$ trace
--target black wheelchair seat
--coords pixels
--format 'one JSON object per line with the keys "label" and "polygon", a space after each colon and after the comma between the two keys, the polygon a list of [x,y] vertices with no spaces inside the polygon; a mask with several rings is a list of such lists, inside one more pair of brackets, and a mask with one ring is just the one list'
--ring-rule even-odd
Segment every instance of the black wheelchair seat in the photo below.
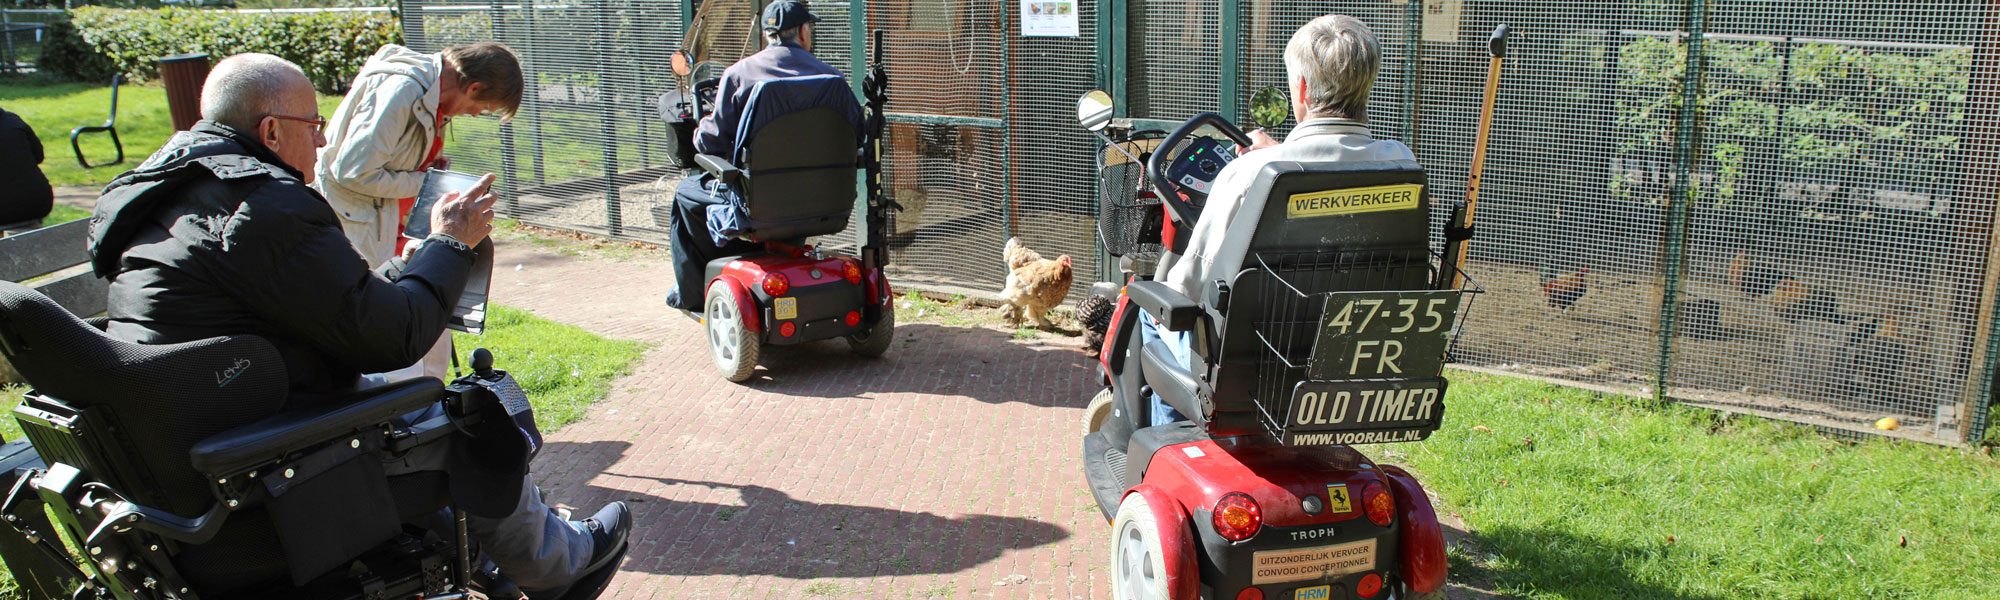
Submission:
{"label": "black wheelchair seat", "polygon": [[[196,590],[206,597],[261,596],[323,579],[347,577],[339,569],[405,535],[403,524],[415,515],[435,514],[443,502],[398,503],[378,458],[393,419],[439,401],[444,386],[436,380],[422,379],[282,412],[289,386],[283,361],[269,342],[254,336],[227,336],[179,344],[139,345],[112,338],[35,291],[0,281],[0,351],[34,387],[13,412],[49,470],[37,478],[23,478],[8,497],[4,511],[42,510],[33,500],[50,505],[61,524],[86,545],[93,563],[114,565],[93,575],[72,567],[71,573],[91,586],[112,589]],[[51,561],[68,554],[50,547]],[[437,483],[410,481],[434,489]]]}
{"label": "black wheelchair seat", "polygon": [[741,221],[740,237],[754,241],[788,242],[814,236],[837,233],[847,228],[855,204],[860,142],[855,122],[839,106],[854,106],[852,91],[839,76],[808,76],[760,82],[753,91],[738,132],[736,157],[699,155],[694,158],[702,168],[736,191],[735,202]]}
{"label": "black wheelchair seat", "polygon": [[[1431,288],[1437,266],[1429,249],[1430,203],[1425,172],[1415,161],[1343,162],[1276,161],[1261,168],[1245,195],[1265,199],[1261,212],[1234,216],[1238,219],[1255,219],[1254,233],[1241,241],[1245,249],[1241,266],[1231,273],[1210,273],[1193,299],[1158,281],[1133,282],[1126,288],[1133,302],[1170,330],[1191,332],[1191,365],[1180,363],[1159,344],[1140,347],[1132,334],[1114,342],[1113,352],[1139,368],[1125,367],[1129,389],[1149,387],[1177,410],[1198,422],[1209,435],[1223,436],[1267,433],[1272,416],[1257,401],[1291,397],[1292,387],[1304,378],[1303,368],[1288,368],[1283,358],[1301,362],[1311,352],[1324,303],[1309,302],[1315,294],[1338,291],[1420,290]],[[1315,201],[1355,189],[1409,189],[1413,195],[1389,208],[1358,210]],[[1136,328],[1136,314],[1126,318]]]}

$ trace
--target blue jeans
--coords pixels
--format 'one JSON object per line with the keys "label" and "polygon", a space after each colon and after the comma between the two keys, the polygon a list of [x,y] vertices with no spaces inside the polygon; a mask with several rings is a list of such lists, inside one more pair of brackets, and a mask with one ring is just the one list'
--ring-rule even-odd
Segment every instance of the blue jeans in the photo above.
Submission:
{"label": "blue jeans", "polygon": [[[1164,344],[1180,366],[1187,367],[1191,365],[1191,332],[1178,332],[1169,330],[1157,323],[1150,313],[1141,311],[1139,315],[1139,331],[1142,345]],[[1163,425],[1189,419],[1164,401],[1156,392],[1148,398],[1151,410],[1145,423],[1149,426]]]}

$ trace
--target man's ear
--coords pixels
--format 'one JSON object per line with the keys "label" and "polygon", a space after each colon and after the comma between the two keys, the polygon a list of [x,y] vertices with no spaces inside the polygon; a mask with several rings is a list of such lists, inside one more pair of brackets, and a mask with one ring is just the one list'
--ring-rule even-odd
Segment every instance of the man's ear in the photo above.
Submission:
{"label": "man's ear", "polygon": [[1294,77],[1293,85],[1294,95],[1293,101],[1295,107],[1303,108],[1309,105],[1309,95],[1307,89],[1305,77],[1302,75]]}
{"label": "man's ear", "polygon": [[279,120],[268,116],[260,120],[256,126],[254,137],[261,143],[275,151],[280,146],[277,135]]}

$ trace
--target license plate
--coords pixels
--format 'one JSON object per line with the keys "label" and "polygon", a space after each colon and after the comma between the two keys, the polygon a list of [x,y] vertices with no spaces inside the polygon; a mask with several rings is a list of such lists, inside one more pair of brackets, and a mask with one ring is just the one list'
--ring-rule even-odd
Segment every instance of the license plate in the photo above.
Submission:
{"label": "license plate", "polygon": [[1328,294],[1308,368],[1309,379],[1338,380],[1432,377],[1440,375],[1451,334],[1456,324],[1463,293],[1453,290],[1433,291],[1339,292]]}
{"label": "license plate", "polygon": [[1253,585],[1313,580],[1372,570],[1376,561],[1376,540],[1365,540],[1345,544],[1286,550],[1262,551],[1253,554]]}
{"label": "license plate", "polygon": [[1441,425],[1447,382],[1442,376],[1418,379],[1373,381],[1302,381],[1295,388],[1287,421],[1287,444],[1303,446],[1421,441]]}
{"label": "license plate", "polygon": [[1330,600],[1331,596],[1331,590],[1330,585],[1317,586],[1297,589],[1294,592],[1293,600]]}
{"label": "license plate", "polygon": [[775,298],[774,306],[775,318],[782,320],[793,319],[797,318],[798,310],[798,302],[797,298],[787,297]]}

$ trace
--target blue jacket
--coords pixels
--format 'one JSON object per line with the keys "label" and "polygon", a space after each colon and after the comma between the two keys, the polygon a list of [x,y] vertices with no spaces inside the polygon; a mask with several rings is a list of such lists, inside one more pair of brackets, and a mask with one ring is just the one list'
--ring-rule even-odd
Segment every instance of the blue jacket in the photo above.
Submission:
{"label": "blue jacket", "polygon": [[[718,84],[716,108],[701,120],[694,137],[694,146],[699,153],[727,157],[736,161],[738,146],[754,133],[757,125],[783,114],[823,106],[835,106],[847,114],[859,133],[861,122],[861,107],[843,77],[831,86],[784,86],[786,98],[753,98],[759,89],[757,84],[778,79],[831,75],[844,77],[841,71],[820,60],[800,46],[781,42],[741,60],[726,69]],[[745,112],[755,102],[767,107],[754,124],[742,122]],[[774,104],[783,108],[773,111]]]}

